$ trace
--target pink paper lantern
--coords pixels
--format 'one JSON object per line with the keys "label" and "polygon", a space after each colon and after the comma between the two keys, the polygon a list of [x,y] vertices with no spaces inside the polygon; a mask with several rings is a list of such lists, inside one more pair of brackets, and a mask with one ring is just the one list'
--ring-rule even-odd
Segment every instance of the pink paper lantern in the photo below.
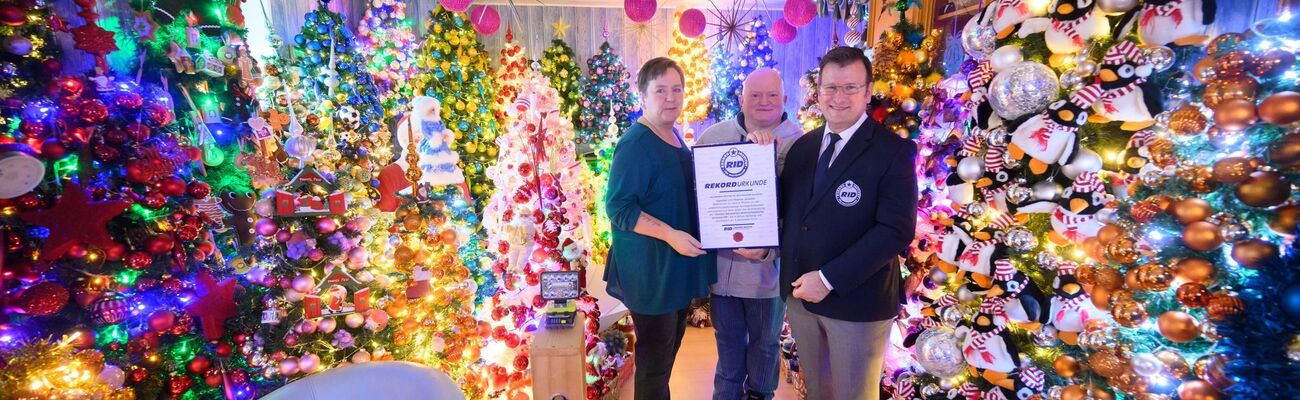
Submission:
{"label": "pink paper lantern", "polygon": [[473,0],[439,0],[438,2],[441,6],[449,11],[454,12],[463,12],[468,9]]}
{"label": "pink paper lantern", "polygon": [[812,0],[787,0],[783,8],[784,12],[784,17],[787,22],[794,27],[801,27],[806,25],[811,22],[816,15],[816,6]]}
{"label": "pink paper lantern", "polygon": [[650,21],[655,15],[657,7],[657,0],[624,0],[624,7],[626,16],[634,22],[643,23]]}
{"label": "pink paper lantern", "polygon": [[772,38],[778,43],[787,44],[794,40],[797,33],[797,28],[790,24],[785,18],[782,18],[777,20],[772,24],[771,33]]}
{"label": "pink paper lantern", "polygon": [[472,27],[478,33],[483,36],[489,36],[498,31],[501,23],[500,16],[495,7],[479,5],[471,9],[469,16]]}
{"label": "pink paper lantern", "polygon": [[700,36],[704,31],[706,27],[707,21],[703,12],[697,9],[692,8],[682,13],[679,19],[679,27],[682,34],[689,38],[695,38]]}

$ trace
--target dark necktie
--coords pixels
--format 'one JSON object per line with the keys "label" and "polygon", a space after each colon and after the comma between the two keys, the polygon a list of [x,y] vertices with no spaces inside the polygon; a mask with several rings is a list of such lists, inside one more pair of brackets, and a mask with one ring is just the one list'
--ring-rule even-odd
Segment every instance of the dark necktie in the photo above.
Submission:
{"label": "dark necktie", "polygon": [[829,142],[825,150],[821,153],[816,166],[813,184],[814,191],[821,187],[825,178],[827,172],[833,155],[835,151],[835,144],[841,139],[839,135],[834,133],[827,134]]}

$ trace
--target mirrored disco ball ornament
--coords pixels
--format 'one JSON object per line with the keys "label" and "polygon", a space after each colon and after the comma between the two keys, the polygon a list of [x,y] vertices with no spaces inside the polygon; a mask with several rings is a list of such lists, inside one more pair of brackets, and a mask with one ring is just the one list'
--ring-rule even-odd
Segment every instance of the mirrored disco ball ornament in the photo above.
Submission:
{"label": "mirrored disco ball ornament", "polygon": [[1060,83],[1055,73],[1048,67],[1042,64],[1026,60],[996,75],[989,86],[989,98],[990,104],[994,110],[1001,118],[1010,120],[1025,115],[1041,111],[1057,98],[1060,88]]}
{"label": "mirrored disco ball ornament", "polygon": [[914,347],[915,355],[920,365],[930,374],[945,379],[953,377],[965,371],[965,364],[960,341],[953,330],[945,328],[935,328],[923,332],[918,338]]}

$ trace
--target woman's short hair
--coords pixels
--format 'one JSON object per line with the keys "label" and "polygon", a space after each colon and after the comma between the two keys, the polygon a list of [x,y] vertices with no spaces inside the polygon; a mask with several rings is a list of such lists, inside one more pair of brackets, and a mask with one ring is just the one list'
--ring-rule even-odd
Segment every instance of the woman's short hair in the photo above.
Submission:
{"label": "woman's short hair", "polygon": [[670,69],[675,70],[684,83],[684,74],[682,70],[675,61],[667,57],[656,57],[644,63],[638,74],[637,81],[637,87],[642,93],[646,92],[651,81],[658,78],[664,74]]}

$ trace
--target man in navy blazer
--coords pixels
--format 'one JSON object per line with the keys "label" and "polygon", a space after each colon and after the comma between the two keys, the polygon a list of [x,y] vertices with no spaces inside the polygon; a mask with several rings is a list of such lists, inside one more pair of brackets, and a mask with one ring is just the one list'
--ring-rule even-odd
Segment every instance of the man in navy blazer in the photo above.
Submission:
{"label": "man in navy blazer", "polygon": [[818,101],[827,123],[803,136],[791,146],[780,180],[780,212],[784,223],[780,239],[782,295],[788,297],[787,314],[798,349],[810,399],[849,400],[878,399],[883,358],[891,324],[901,303],[899,256],[914,238],[918,192],[915,171],[916,144],[896,135],[869,118],[867,111],[871,93],[870,62],[859,48],[838,47],[827,52],[820,62]]}

